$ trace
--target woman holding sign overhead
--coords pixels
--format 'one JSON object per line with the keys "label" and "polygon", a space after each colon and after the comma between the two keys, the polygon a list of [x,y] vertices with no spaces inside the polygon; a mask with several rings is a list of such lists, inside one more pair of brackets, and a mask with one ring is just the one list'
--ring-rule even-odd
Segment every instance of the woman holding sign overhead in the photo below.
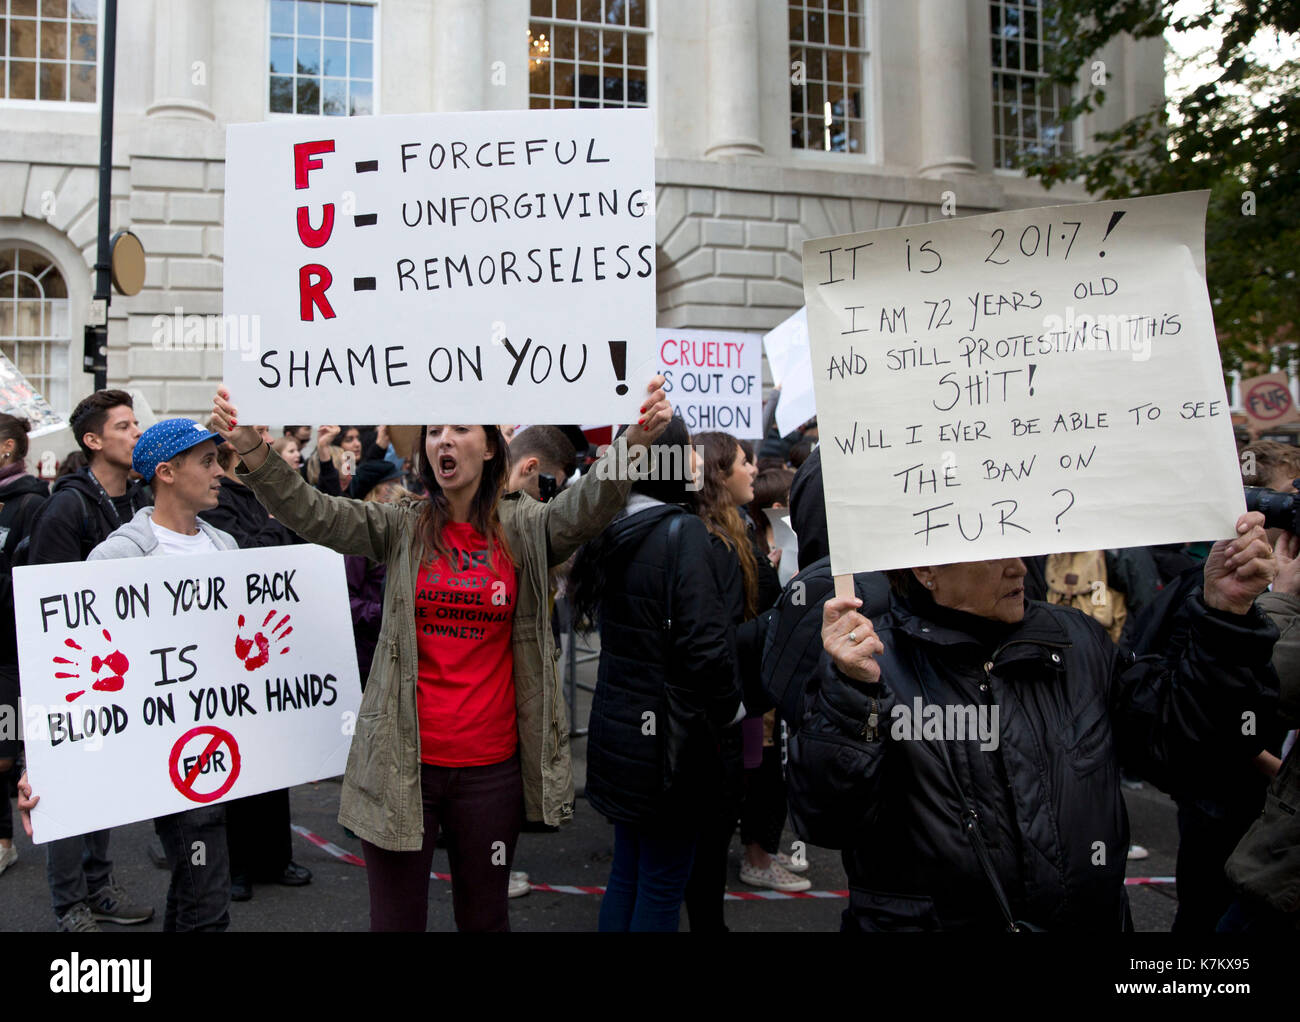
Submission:
{"label": "woman holding sign overhead", "polygon": [[851,892],[844,930],[1035,929],[1111,932],[1132,928],[1123,884],[1129,833],[1119,774],[1121,764],[1166,790],[1258,751],[1276,681],[1268,664],[1277,632],[1253,604],[1277,570],[1259,512],[1239,517],[1234,540],[1216,542],[1205,564],[1203,591],[1187,599],[1188,640],[1176,656],[1136,658],[1120,652],[1097,622],[1075,609],[1024,599],[1025,563],[1016,558],[891,570],[890,609],[869,621],[855,597],[832,598],[823,610],[823,657],[804,719],[790,746],[791,814],[802,837],[818,845],[842,849]]}
{"label": "woman holding sign overhead", "polygon": [[383,621],[345,772],[339,820],[363,840],[370,894],[372,930],[424,930],[427,922],[428,880],[438,829],[447,829],[456,923],[460,930],[508,930],[507,885],[511,858],[523,818],[556,826],[573,815],[573,786],[565,705],[557,673],[548,606],[548,571],[601,531],[626,504],[631,480],[614,478],[632,446],[649,446],[673,415],[658,376],[649,383],[640,418],[603,456],[607,460],[547,504],[519,492],[505,494],[509,451],[496,425],[432,425],[424,427],[415,453],[429,500],[371,503],[320,494],[275,456],[250,427],[238,425],[236,409],[223,387],[214,400],[214,415],[244,463],[238,472],[276,518],[304,538],[347,554],[363,554],[388,566]]}

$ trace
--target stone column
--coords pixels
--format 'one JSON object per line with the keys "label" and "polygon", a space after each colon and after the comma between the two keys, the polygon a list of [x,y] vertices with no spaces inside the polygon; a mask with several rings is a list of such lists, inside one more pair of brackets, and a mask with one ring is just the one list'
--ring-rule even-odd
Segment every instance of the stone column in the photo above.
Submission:
{"label": "stone column", "polygon": [[969,111],[971,90],[966,0],[917,0],[919,48],[921,163],[918,173],[926,177],[938,177],[955,173],[972,173],[977,169],[973,159]]}
{"label": "stone column", "polygon": [[707,49],[708,53],[708,142],[704,155],[711,159],[762,156],[759,66],[758,0],[710,0],[708,7]]}
{"label": "stone column", "polygon": [[[487,79],[491,71],[485,59],[486,19],[486,0],[436,0],[434,7],[434,36],[432,49],[433,95],[434,109],[439,112],[471,111],[484,109]],[[523,49],[525,40],[521,37],[517,44]]]}
{"label": "stone column", "polygon": [[154,99],[146,111],[148,117],[174,117],[214,121],[210,101],[212,74],[212,5],[206,0],[158,0],[155,6]]}

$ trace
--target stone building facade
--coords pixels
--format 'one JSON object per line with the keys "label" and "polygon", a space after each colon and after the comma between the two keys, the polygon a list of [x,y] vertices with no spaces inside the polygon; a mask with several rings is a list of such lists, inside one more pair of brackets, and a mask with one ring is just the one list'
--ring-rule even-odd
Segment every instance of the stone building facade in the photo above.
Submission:
{"label": "stone building facade", "polygon": [[[659,325],[766,330],[802,305],[800,245],[807,238],[987,211],[1083,199],[1080,189],[1044,190],[1003,166],[1015,144],[1080,145],[1093,133],[1163,101],[1164,53],[1161,42],[1116,41],[1100,57],[1113,97],[1100,114],[1062,129],[1029,93],[1052,0],[410,0],[316,3],[306,0],[133,0],[118,7],[112,226],[134,230],[148,253],[145,289],[133,298],[115,297],[110,307],[109,383],[138,389],[158,414],[202,416],[221,374],[221,350],[162,350],[158,336],[176,316],[215,316],[221,312],[224,137],[226,124],[300,115],[291,109],[387,113],[590,105],[648,105],[656,114]],[[98,78],[103,13],[97,0],[12,0],[0,117],[0,344],[47,392],[56,409],[66,413],[93,385],[81,368],[82,329],[90,313],[97,226],[98,109],[87,93],[90,74]]]}

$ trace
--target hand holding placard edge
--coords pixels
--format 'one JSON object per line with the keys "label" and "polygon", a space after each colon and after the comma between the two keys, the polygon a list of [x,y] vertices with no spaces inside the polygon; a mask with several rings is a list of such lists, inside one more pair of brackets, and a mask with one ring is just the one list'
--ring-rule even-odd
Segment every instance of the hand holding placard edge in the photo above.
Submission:
{"label": "hand holding placard edge", "polygon": [[1237,539],[1216,541],[1206,560],[1204,570],[1204,602],[1211,608],[1226,613],[1242,615],[1249,613],[1256,597],[1266,590],[1277,574],[1277,563],[1264,529],[1264,516],[1258,512],[1248,512],[1237,520]]}

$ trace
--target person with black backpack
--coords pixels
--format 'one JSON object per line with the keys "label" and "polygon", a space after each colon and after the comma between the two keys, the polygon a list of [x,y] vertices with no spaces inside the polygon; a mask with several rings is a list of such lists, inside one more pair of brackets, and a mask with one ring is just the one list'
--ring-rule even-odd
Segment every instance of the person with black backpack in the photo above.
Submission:
{"label": "person with black backpack", "polygon": [[[151,492],[142,482],[131,482],[132,453],[141,434],[130,394],[120,390],[100,390],[81,400],[70,415],[70,427],[87,461],[86,468],[57,480],[48,499],[33,520],[29,537],[15,549],[14,563],[35,565],[85,560],[93,549],[115,530],[130,521],[138,510],[153,503]],[[108,853],[109,829],[49,842],[47,846],[47,874],[55,916],[61,931],[85,932],[98,930],[97,920],[126,924],[144,923],[153,917],[154,908],[135,904],[114,878]]]}
{"label": "person with black backpack", "polygon": [[[0,612],[0,707],[10,708],[12,720],[19,720],[18,706],[19,686],[16,639],[12,595],[11,556],[13,550],[26,535],[33,517],[48,498],[49,490],[45,482],[26,473],[29,421],[6,414],[0,414],[0,603],[4,604]],[[10,774],[19,752],[18,737],[2,736],[0,740],[0,875],[19,858],[12,842],[12,814],[9,796]]]}

